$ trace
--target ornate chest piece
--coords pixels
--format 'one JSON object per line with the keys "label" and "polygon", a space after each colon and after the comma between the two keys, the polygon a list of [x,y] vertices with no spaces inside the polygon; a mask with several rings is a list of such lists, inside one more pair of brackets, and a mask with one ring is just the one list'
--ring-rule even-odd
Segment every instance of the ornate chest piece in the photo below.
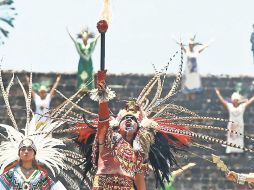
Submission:
{"label": "ornate chest piece", "polygon": [[24,182],[22,186],[22,190],[29,190],[29,183],[28,182]]}

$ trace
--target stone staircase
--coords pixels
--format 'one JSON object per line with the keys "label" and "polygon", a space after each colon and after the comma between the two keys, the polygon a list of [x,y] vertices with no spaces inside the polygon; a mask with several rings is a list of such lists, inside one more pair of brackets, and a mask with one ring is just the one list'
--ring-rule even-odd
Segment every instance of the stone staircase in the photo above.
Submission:
{"label": "stone staircase", "polygon": [[[219,102],[214,90],[214,86],[220,88],[221,92],[224,97],[230,97],[236,84],[240,82],[246,90],[245,94],[249,97],[254,94],[253,86],[252,82],[254,79],[249,77],[236,77],[232,78],[228,76],[205,76],[202,80],[204,90],[196,96],[195,100],[191,101],[186,100],[186,96],[180,92],[171,100],[176,104],[181,105],[203,116],[208,116],[228,119],[228,113]],[[213,164],[205,159],[211,160],[211,151],[208,151],[196,148],[190,148],[190,152],[197,154],[195,155],[188,153],[179,159],[179,164],[184,165],[190,162],[196,162],[197,166],[190,170],[185,172],[182,176],[176,178],[175,184],[176,190],[229,190],[248,189],[248,186],[240,186],[226,180],[223,173],[217,170]],[[126,100],[130,97],[137,97],[144,86],[152,76],[142,75],[133,75],[129,74],[119,75],[109,74],[107,82],[114,91],[116,91],[117,96],[110,104],[111,110],[115,115],[124,104],[122,100]],[[254,153],[246,153],[238,155],[225,155],[225,148],[220,145],[212,144],[212,148],[215,150],[213,153],[220,156],[232,170],[245,173],[254,172]],[[16,81],[10,92],[10,102],[13,107],[15,117],[19,126],[24,125],[26,116],[24,98],[22,92]],[[58,90],[68,97],[75,93],[76,89],[76,78],[75,74],[62,74],[62,78],[59,85]],[[254,136],[254,105],[252,105],[245,111],[245,135]],[[33,73],[33,82],[50,79],[54,82],[56,78],[56,73]],[[86,96],[80,103],[81,106],[93,112],[97,112],[97,104],[93,102]],[[11,124],[8,118],[2,97],[0,97],[0,123]],[[225,140],[225,132],[204,130],[202,132]],[[51,108],[59,105],[64,99],[58,94],[52,99]],[[147,176],[147,189],[151,190],[155,189],[153,175]],[[3,74],[3,80],[5,85],[9,81],[12,75],[11,71],[5,71]],[[170,88],[175,76],[168,76],[168,80],[164,83],[165,91]],[[25,85],[26,90],[25,78],[26,72],[15,73]],[[245,140],[246,147],[253,148],[253,142],[249,140]],[[206,124],[217,125],[217,123],[208,121]],[[226,128],[226,123],[220,124],[220,127]]]}

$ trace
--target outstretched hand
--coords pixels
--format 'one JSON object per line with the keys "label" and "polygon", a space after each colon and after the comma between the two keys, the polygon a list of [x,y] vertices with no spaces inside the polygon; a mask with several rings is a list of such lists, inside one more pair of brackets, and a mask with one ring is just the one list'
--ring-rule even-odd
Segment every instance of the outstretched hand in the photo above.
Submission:
{"label": "outstretched hand", "polygon": [[238,174],[236,172],[232,171],[231,171],[226,174],[226,178],[231,181],[236,181],[238,177]]}

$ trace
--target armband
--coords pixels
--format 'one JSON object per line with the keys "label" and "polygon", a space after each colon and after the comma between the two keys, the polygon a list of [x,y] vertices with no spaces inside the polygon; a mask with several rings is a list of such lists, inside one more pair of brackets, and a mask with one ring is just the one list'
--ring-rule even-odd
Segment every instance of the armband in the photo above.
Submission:
{"label": "armband", "polygon": [[237,181],[237,183],[242,185],[245,184],[246,180],[246,176],[243,174],[238,174]]}

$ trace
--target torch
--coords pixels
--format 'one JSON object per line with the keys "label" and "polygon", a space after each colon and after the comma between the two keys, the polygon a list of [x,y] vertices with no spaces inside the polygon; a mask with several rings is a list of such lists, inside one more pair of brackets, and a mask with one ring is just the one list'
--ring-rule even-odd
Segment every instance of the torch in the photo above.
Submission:
{"label": "torch", "polygon": [[97,24],[97,28],[98,30],[101,35],[101,53],[100,68],[101,72],[103,70],[105,70],[105,34],[108,28],[108,24],[106,20],[100,20]]}

